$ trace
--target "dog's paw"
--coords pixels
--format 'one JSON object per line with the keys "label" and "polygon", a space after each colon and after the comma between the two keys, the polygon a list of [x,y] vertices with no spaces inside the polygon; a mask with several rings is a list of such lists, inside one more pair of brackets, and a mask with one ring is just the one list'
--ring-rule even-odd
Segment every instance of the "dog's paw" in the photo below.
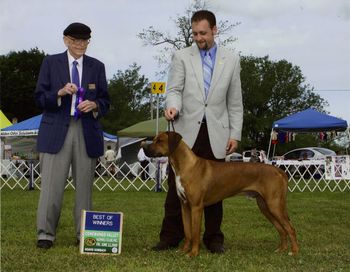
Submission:
{"label": "dog's paw", "polygon": [[273,252],[277,253],[281,253],[286,251],[287,249],[288,248],[284,248],[280,247],[278,248]]}
{"label": "dog's paw", "polygon": [[192,251],[185,255],[188,257],[189,257],[189,258],[198,256],[198,250],[197,252],[192,250]]}
{"label": "dog's paw", "polygon": [[289,256],[294,256],[298,255],[298,249],[294,250],[292,249],[293,250],[288,253]]}
{"label": "dog's paw", "polygon": [[185,243],[182,248],[182,251],[185,253],[187,253],[191,250],[190,245],[191,244],[187,244]]}

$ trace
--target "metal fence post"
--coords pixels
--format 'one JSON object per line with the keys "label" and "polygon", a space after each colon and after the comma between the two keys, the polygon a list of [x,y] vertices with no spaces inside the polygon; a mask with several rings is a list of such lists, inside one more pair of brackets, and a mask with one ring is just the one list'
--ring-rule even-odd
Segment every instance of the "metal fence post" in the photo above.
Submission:
{"label": "metal fence post", "polygon": [[160,164],[160,160],[157,160],[156,163],[156,173],[155,177],[156,181],[155,192],[160,192],[162,191],[161,184],[161,175]]}
{"label": "metal fence post", "polygon": [[29,179],[28,190],[34,190],[34,172],[33,161],[29,161]]}

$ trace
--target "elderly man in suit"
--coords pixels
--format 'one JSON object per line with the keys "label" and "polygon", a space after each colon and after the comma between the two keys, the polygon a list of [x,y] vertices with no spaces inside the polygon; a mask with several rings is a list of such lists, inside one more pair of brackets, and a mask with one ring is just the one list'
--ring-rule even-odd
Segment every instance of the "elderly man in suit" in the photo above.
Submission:
{"label": "elderly man in suit", "polygon": [[48,56],[43,60],[35,92],[35,100],[38,106],[44,109],[37,141],[37,149],[40,153],[41,179],[41,190],[37,214],[37,232],[38,238],[37,247],[46,249],[51,248],[56,236],[56,230],[60,215],[64,189],[70,166],[72,169],[74,186],[76,193],[74,211],[75,226],[77,242],[79,242],[80,232],[80,217],[82,209],[90,210],[92,206],[92,192],[95,167],[97,158],[103,155],[103,134],[99,118],[107,113],[110,104],[107,89],[107,84],[104,64],[95,59],[85,55],[91,36],[91,30],[87,25],[80,23],[72,23],[63,32],[63,41],[68,50],[60,54]]}
{"label": "elderly man in suit", "polygon": [[[180,133],[188,146],[192,148],[195,154],[204,158],[219,161],[224,161],[225,156],[235,151],[240,140],[243,120],[243,112],[240,75],[240,61],[238,56],[216,44],[214,40],[217,30],[215,15],[211,11],[201,10],[194,13],[191,19],[193,38],[196,43],[192,46],[178,51],[174,54],[168,78],[165,116],[167,120],[175,120],[174,125],[176,132]],[[169,187],[165,203],[165,213],[160,234],[160,241],[152,249],[157,251],[176,247],[184,237],[181,214],[181,207],[176,191],[174,173],[170,170],[168,182]],[[224,236],[220,229],[223,214],[222,201],[205,208],[205,231],[202,240],[211,253],[220,253],[224,252],[223,242]]]}

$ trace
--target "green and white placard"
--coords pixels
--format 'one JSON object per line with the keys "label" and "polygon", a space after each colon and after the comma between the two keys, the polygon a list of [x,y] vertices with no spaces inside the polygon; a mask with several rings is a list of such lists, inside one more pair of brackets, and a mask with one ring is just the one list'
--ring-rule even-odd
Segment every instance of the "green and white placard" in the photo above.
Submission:
{"label": "green and white placard", "polygon": [[106,212],[88,211],[82,210],[81,223],[80,246],[80,253],[85,254],[113,254],[113,255],[121,253],[122,237],[122,233],[123,213],[119,212]]}

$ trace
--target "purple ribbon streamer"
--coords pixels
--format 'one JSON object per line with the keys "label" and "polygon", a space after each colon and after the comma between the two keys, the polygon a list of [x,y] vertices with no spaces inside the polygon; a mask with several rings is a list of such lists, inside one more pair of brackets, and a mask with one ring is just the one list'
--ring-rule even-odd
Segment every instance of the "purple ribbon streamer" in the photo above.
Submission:
{"label": "purple ribbon streamer", "polygon": [[74,118],[77,119],[80,117],[81,117],[82,113],[81,112],[77,107],[83,100],[83,98],[85,91],[83,87],[78,87],[78,89],[76,95],[76,102],[75,107]]}

